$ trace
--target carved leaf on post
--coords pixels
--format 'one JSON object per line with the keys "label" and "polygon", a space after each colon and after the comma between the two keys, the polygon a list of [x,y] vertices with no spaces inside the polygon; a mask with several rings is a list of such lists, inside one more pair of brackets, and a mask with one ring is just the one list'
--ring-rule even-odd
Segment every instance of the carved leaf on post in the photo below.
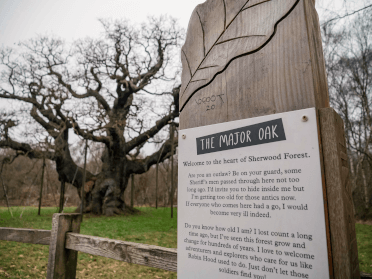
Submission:
{"label": "carved leaf on post", "polygon": [[231,61],[237,58],[257,51],[267,44],[275,34],[278,23],[288,16],[300,0],[207,0],[206,2],[197,6],[191,17],[188,28],[186,41],[182,49],[181,57],[183,69],[182,76],[182,82],[180,104],[182,110],[190,98],[200,89],[210,84],[217,75],[225,70]]}

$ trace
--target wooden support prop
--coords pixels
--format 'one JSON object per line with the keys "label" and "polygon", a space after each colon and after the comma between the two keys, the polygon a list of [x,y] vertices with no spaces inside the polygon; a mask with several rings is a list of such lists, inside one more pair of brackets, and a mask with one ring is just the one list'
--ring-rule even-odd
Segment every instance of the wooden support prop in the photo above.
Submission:
{"label": "wooden support prop", "polygon": [[81,190],[81,207],[80,211],[81,217],[81,222],[83,222],[83,218],[85,198],[85,191],[86,177],[86,171],[87,153],[88,145],[88,141],[87,138],[85,144],[84,161],[84,167],[83,180]]}
{"label": "wooden support prop", "polygon": [[342,120],[329,106],[329,97],[319,22],[314,0],[277,0],[267,1],[263,0],[247,1],[243,0],[227,1],[208,0],[196,7],[191,17],[187,33],[187,37],[181,53],[183,69],[180,96],[180,129],[187,129],[237,120],[288,112],[310,108],[316,108],[318,115],[321,166],[323,179],[325,221],[329,262],[329,278],[340,279],[360,278],[351,192],[349,183],[347,153]]}
{"label": "wooden support prop", "polygon": [[0,178],[2,185],[4,193],[5,198],[6,200],[8,211],[10,212],[11,216],[12,218],[13,216],[12,212],[10,208],[10,207],[7,193],[4,182],[2,177],[2,173],[0,173]]}
{"label": "wooden support prop", "polygon": [[156,182],[155,197],[155,206],[157,210],[158,207],[158,175],[159,165],[159,161],[158,159],[156,166]]}
{"label": "wooden support prop", "polygon": [[65,193],[65,181],[63,178],[61,181],[60,196],[59,209],[59,213],[62,213],[64,208],[64,203],[65,197],[64,199]]}
{"label": "wooden support prop", "polygon": [[158,207],[158,179],[159,165],[160,159],[162,155],[164,146],[164,144],[161,149],[161,152],[157,161],[156,168],[156,185],[155,194],[155,198],[156,210]]}
{"label": "wooden support prop", "polygon": [[130,204],[131,202],[131,208],[135,207],[134,206],[134,174],[131,174],[131,199]]}
{"label": "wooden support prop", "polygon": [[176,272],[177,270],[177,249],[160,247],[156,246],[109,239],[105,238],[82,235],[74,233],[67,233],[66,242],[66,248],[71,250],[78,251],[90,254],[127,262],[137,264],[153,267]]}
{"label": "wooden support prop", "polygon": [[26,229],[8,228],[4,227],[0,227],[0,240],[19,242],[26,243],[34,244],[49,245],[50,241],[51,231],[49,230],[42,230]]}
{"label": "wooden support prop", "polygon": [[40,217],[41,209],[42,197],[43,185],[44,179],[45,163],[45,158],[43,158],[42,172],[41,181],[40,193],[39,198],[38,214]]}
{"label": "wooden support prop", "polygon": [[58,214],[53,215],[52,223],[51,240],[50,242],[49,253],[47,275],[47,279],[61,279],[76,278],[76,270],[78,252],[66,249],[65,247],[66,233],[69,232],[80,233],[80,214]]}
{"label": "wooden support prop", "polygon": [[171,125],[170,138],[171,136],[171,161],[170,159],[171,165],[171,191],[170,195],[171,211],[171,218],[173,218],[173,208],[174,190],[174,130],[175,128],[173,122]]}

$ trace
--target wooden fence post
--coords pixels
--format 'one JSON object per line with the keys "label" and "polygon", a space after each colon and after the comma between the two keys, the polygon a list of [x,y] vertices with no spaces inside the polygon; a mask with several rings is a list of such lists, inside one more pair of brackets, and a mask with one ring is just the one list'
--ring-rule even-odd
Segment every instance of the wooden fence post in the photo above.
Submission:
{"label": "wooden fence post", "polygon": [[65,249],[66,234],[67,232],[80,233],[80,214],[62,214],[58,213],[53,215],[52,226],[51,238],[50,242],[48,263],[47,274],[47,279],[71,279],[76,277],[76,272],[77,260],[78,252],[71,250]]}

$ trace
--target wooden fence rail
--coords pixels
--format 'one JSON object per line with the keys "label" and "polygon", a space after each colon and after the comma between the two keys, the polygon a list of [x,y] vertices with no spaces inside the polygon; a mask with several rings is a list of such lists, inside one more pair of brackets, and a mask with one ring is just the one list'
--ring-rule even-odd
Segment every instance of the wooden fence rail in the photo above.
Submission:
{"label": "wooden fence rail", "polygon": [[89,254],[146,266],[177,272],[177,249],[116,240],[79,234],[80,228],[80,214],[54,214],[52,222],[52,230],[40,230],[28,229],[6,228],[0,227],[0,240],[11,241],[33,244],[50,245],[49,252],[47,279],[62,279],[76,278],[77,252],[83,252]]}
{"label": "wooden fence rail", "polygon": [[[101,256],[118,260],[162,269],[177,272],[177,249],[173,248],[167,248],[151,245],[142,244],[90,236],[73,233],[66,233],[66,249],[82,252],[97,256]],[[18,229],[14,228],[6,228],[0,227],[0,240],[19,242],[33,244],[50,245],[51,230]]]}
{"label": "wooden fence rail", "polygon": [[66,242],[66,248],[76,251],[87,253],[93,255],[106,257],[121,261],[153,267],[176,272],[177,270],[177,249],[173,248],[167,248],[156,246],[109,239],[105,238],[82,235],[74,233],[67,233]]}
{"label": "wooden fence rail", "polygon": [[[53,227],[51,231],[47,230],[21,229],[0,227],[0,240],[11,241],[34,244],[49,245],[49,254],[47,279],[71,279],[76,277],[77,252],[83,252],[88,254],[110,258],[117,260],[176,272],[177,270],[177,249],[116,240],[79,234],[80,226],[80,214],[53,214]],[[372,278],[372,274],[361,273],[361,279]]]}
{"label": "wooden fence rail", "polygon": [[0,240],[19,242],[33,244],[49,245],[50,243],[51,230],[42,230],[26,229],[8,228],[4,227],[0,227]]}

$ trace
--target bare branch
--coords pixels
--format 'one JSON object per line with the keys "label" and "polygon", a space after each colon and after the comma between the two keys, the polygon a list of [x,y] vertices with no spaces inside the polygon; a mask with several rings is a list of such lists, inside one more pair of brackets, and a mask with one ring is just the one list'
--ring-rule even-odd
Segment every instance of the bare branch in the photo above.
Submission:
{"label": "bare branch", "polygon": [[168,115],[167,115],[160,120],[156,122],[156,125],[151,128],[134,139],[128,142],[125,147],[126,152],[129,152],[139,145],[142,144],[154,136],[173,119],[178,116],[178,111],[176,114],[175,112]]}
{"label": "bare branch", "polygon": [[31,147],[29,144],[25,143],[16,142],[9,138],[5,140],[0,141],[0,148],[10,148],[16,151],[18,153],[17,154],[25,156],[31,159],[40,159],[45,158],[51,160],[56,160],[55,154],[54,152],[38,150]]}
{"label": "bare branch", "polygon": [[[139,159],[131,161],[128,162],[128,170],[126,170],[132,173],[139,174],[141,174],[147,172],[151,166],[157,164],[158,162],[162,162],[174,155],[175,154],[171,154],[171,139],[170,139],[166,141],[158,151],[151,155],[146,157],[145,159]],[[174,140],[175,147],[179,146],[178,145],[178,140],[176,137]]]}
{"label": "bare branch", "polygon": [[331,22],[345,18],[360,12],[364,10],[368,9],[372,7],[372,4],[371,4],[369,5],[368,5],[362,8],[357,10],[350,13],[348,13],[344,15],[335,17],[326,21],[327,22],[322,23],[322,27],[323,26],[330,24]]}

